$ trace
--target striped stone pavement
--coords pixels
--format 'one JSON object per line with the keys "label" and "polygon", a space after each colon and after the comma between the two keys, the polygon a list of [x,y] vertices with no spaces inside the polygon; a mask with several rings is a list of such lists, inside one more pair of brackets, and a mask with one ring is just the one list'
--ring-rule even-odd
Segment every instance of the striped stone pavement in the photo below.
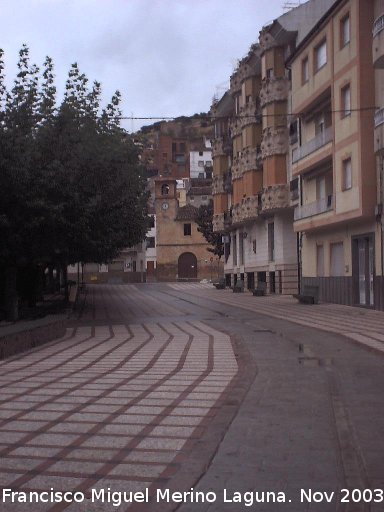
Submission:
{"label": "striped stone pavement", "polygon": [[193,283],[176,283],[168,285],[174,290],[198,296],[231,306],[231,305],[279,319],[286,320],[299,324],[342,335],[371,349],[384,353],[384,313],[368,309],[334,304],[323,303],[316,305],[309,305],[301,304],[291,296],[277,295],[268,295],[264,297],[255,297],[247,291],[240,294],[234,294],[230,289],[222,290],[215,290],[211,284]]}
{"label": "striped stone pavement", "polygon": [[[178,321],[148,322],[132,324],[79,325],[67,330],[66,337],[0,363],[0,385],[2,389],[0,404],[0,487],[23,491],[47,491],[52,487],[56,491],[82,491],[87,499],[82,503],[62,504],[33,504],[32,511],[127,510],[127,505],[95,504],[90,508],[90,489],[139,491],[164,486],[176,471],[220,405],[238,369],[230,337],[198,321]],[[112,311],[90,308],[88,315],[99,320],[110,315]],[[27,504],[1,503],[1,511],[25,510]],[[138,307],[139,292],[135,298],[130,293],[123,299],[131,302],[131,308]],[[159,309],[177,316],[178,312],[165,304],[156,304]],[[151,298],[147,297],[141,307],[151,307]]]}

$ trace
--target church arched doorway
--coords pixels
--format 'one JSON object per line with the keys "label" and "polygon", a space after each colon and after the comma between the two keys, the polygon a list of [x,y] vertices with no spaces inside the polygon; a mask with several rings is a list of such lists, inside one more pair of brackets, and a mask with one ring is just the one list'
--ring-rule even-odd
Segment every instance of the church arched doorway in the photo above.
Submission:
{"label": "church arched doorway", "polygon": [[178,279],[197,279],[197,258],[193,253],[187,252],[182,254],[181,254],[178,260]]}

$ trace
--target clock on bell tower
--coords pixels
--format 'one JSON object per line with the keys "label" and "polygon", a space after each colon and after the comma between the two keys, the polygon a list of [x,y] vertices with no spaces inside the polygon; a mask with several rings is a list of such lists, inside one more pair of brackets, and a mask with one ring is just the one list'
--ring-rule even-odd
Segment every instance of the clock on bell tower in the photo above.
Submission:
{"label": "clock on bell tower", "polygon": [[174,221],[177,212],[177,208],[178,204],[176,190],[176,180],[171,178],[167,178],[157,178],[155,181],[155,206],[158,222],[164,221],[167,219]]}

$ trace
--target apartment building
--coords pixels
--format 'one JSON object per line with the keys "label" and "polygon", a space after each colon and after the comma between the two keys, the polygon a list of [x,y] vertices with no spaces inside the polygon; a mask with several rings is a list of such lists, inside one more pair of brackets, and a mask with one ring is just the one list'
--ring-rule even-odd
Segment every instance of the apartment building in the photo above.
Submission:
{"label": "apartment building", "polygon": [[378,239],[376,243],[380,254],[374,282],[375,284],[374,305],[376,309],[384,310],[384,217],[383,213],[384,195],[384,0],[374,0],[374,18],[372,32],[372,60],[374,68],[375,80],[375,105],[377,108],[374,114],[374,147],[376,163],[377,191],[377,205],[375,208],[375,215],[378,226]]}
{"label": "apartment building", "polygon": [[189,142],[187,138],[183,137],[176,137],[171,135],[158,132],[155,139],[155,147],[153,153],[153,166],[158,171],[158,175],[167,176],[171,176],[179,179],[189,177]]}
{"label": "apartment building", "polygon": [[189,155],[190,163],[190,178],[195,179],[199,178],[201,179],[208,178],[212,178],[212,152],[211,143],[210,139],[204,138],[203,143],[198,149],[194,149],[190,151],[190,157]]}
{"label": "apartment building", "polygon": [[383,246],[381,209],[382,201],[382,171],[383,129],[382,108],[375,112],[375,105],[384,105],[382,68],[384,64],[383,2],[371,0],[337,0],[297,47],[286,63],[291,70],[290,172],[299,201],[294,213],[294,231],[299,234],[299,261],[302,286],[313,283],[319,286],[321,299],[325,301],[383,309]]}
{"label": "apartment building", "polygon": [[295,48],[306,36],[331,4],[332,0],[311,0],[282,16],[261,30],[258,43],[252,45],[247,56],[242,59],[230,79],[230,88],[221,99],[212,105],[211,114],[215,123],[215,138],[213,142],[213,160],[214,230],[223,234],[225,245],[225,272],[227,284],[234,284],[238,279],[242,279],[250,290],[259,282],[265,282],[268,293],[291,294],[297,292],[298,280],[297,253],[297,236],[293,229],[293,213],[295,204],[291,199],[297,197],[297,192],[290,183],[289,166],[289,130],[288,126],[290,79],[284,62]]}

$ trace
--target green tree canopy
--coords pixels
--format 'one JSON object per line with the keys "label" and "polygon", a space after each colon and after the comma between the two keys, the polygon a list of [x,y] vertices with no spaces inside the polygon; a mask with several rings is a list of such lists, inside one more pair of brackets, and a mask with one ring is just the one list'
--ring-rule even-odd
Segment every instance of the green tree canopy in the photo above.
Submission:
{"label": "green tree canopy", "polygon": [[196,219],[196,223],[198,224],[198,231],[201,232],[206,240],[211,246],[208,250],[220,258],[224,253],[224,246],[222,242],[222,238],[221,234],[214,232],[212,223],[214,210],[212,199],[207,205],[202,205],[199,207]]}
{"label": "green tree canopy", "polygon": [[132,246],[144,239],[147,227],[145,179],[139,163],[138,154],[130,137],[120,126],[120,93],[116,91],[107,107],[101,108],[101,85],[96,81],[91,85],[76,63],[70,69],[62,103],[57,102],[52,58],[46,57],[42,70],[30,63],[29,48],[24,44],[19,53],[18,72],[11,89],[6,88],[3,53],[0,49],[0,303],[2,289],[7,290],[7,281],[15,283],[17,274],[31,268],[30,274],[49,265],[60,265],[62,269],[75,262],[109,262],[124,248]]}
{"label": "green tree canopy", "polygon": [[73,64],[69,72],[63,101],[57,107],[52,60],[46,57],[41,75],[39,69],[30,63],[28,47],[23,46],[19,54],[18,74],[10,92],[5,88],[3,59],[0,52],[0,235],[1,239],[0,258],[6,264],[23,264],[28,261],[46,263],[58,259],[66,263],[94,261],[107,261],[115,257],[121,249],[136,244],[146,236],[146,204],[145,181],[141,174],[137,152],[129,136],[120,126],[120,95],[117,91],[107,106],[100,111],[101,86],[97,81],[90,87],[86,76],[81,73],[77,64]]}

